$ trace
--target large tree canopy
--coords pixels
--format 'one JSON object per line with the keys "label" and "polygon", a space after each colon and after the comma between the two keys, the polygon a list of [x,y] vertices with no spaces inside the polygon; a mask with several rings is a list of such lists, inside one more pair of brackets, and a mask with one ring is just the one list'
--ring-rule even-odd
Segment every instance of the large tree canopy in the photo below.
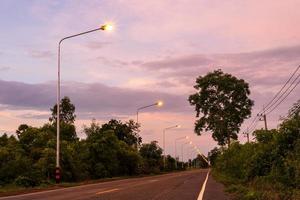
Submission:
{"label": "large tree canopy", "polygon": [[125,123],[122,123],[121,121],[113,119],[112,119],[107,123],[103,124],[101,128],[102,131],[113,130],[118,139],[123,141],[127,144],[131,146],[138,146],[141,144],[142,140],[138,133],[139,131],[139,125],[132,120],[129,121]]}
{"label": "large tree canopy", "polygon": [[195,123],[195,132],[200,136],[202,131],[211,131],[213,139],[218,142],[219,145],[230,144],[230,138],[237,139],[237,134],[243,121],[251,115],[251,109],[253,105],[253,101],[248,98],[250,93],[249,86],[243,79],[239,79],[229,74],[224,73],[220,70],[216,70],[209,73],[205,76],[199,76],[196,80],[196,84],[194,87],[197,91],[197,93],[190,95],[188,100],[192,106],[195,106],[196,115],[197,117],[202,116]]}
{"label": "large tree canopy", "polygon": [[115,119],[111,119],[110,121],[100,126],[95,120],[93,120],[89,128],[85,126],[84,130],[87,136],[88,137],[92,137],[94,133],[99,132],[103,133],[104,132],[109,131],[113,131],[116,136],[119,140],[123,141],[128,145],[134,147],[140,146],[142,139],[139,135],[138,132],[138,124],[131,120],[127,122],[124,123],[120,121]]}

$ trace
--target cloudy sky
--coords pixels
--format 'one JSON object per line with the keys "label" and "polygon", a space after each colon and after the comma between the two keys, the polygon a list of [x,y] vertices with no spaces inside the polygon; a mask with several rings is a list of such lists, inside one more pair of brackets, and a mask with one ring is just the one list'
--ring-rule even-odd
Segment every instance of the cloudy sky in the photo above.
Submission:
{"label": "cloudy sky", "polygon": [[[193,132],[195,113],[187,101],[188,95],[195,92],[193,88],[196,77],[219,68],[249,82],[252,91],[251,97],[255,102],[253,116],[262,109],[263,105],[269,102],[300,63],[300,19],[300,0],[246,0],[242,1],[236,0],[221,1],[217,0],[154,0],[150,1],[130,0],[43,0],[0,0],[0,134],[6,132],[12,134],[20,123],[27,123],[34,126],[39,126],[46,122],[50,114],[49,109],[55,102],[56,96],[57,44],[60,39],[69,35],[96,28],[106,22],[114,22],[116,27],[114,32],[98,32],[64,41],[62,48],[62,95],[70,96],[76,106],[78,118],[76,123],[80,137],[84,137],[81,131],[83,124],[89,124],[93,117],[102,123],[113,117],[122,120],[135,119],[136,108],[161,100],[165,101],[165,106],[158,108],[153,107],[143,111],[140,115],[142,126],[141,133],[145,143],[156,139],[161,145],[163,128],[180,123],[183,128],[167,131],[167,153],[173,154],[174,139],[188,134],[204,154],[216,145],[207,132],[197,137]],[[276,110],[268,115],[268,124],[271,129],[278,125],[280,116],[286,115],[288,109],[299,97],[299,86]],[[243,130],[251,120],[248,119],[243,126]],[[264,124],[260,122],[257,127],[261,128]],[[241,142],[246,139],[241,135]]]}

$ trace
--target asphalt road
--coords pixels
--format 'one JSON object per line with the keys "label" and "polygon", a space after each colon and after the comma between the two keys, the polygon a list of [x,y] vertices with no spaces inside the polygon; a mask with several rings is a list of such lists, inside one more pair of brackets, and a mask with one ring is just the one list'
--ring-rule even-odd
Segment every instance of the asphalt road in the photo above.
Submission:
{"label": "asphalt road", "polygon": [[201,189],[206,177],[208,170],[192,170],[194,171],[189,171],[177,173],[172,173],[164,175],[155,176],[140,178],[136,178],[100,183],[60,189],[40,192],[20,195],[0,198],[0,200],[47,200],[45,199],[57,200],[132,200],[197,200]]}

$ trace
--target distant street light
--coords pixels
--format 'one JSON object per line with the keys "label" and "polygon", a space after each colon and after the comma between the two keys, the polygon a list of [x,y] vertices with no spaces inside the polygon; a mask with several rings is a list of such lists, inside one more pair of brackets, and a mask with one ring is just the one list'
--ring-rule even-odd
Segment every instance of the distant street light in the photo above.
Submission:
{"label": "distant street light", "polygon": [[165,134],[166,130],[177,128],[180,128],[180,125],[174,125],[176,126],[171,126],[164,129],[163,130],[163,149],[164,155],[163,153],[164,159],[163,158],[164,164],[164,169],[165,167],[165,163],[166,165],[165,161],[166,163],[165,158]]}
{"label": "distant street light", "polygon": [[141,107],[137,109],[136,117],[137,119],[137,124],[138,122],[138,118],[139,120],[138,115],[140,110],[150,107],[155,106],[161,107],[163,104],[163,102],[161,101],[160,101],[156,102],[156,103]]}
{"label": "distant street light", "polygon": [[184,145],[188,144],[192,145],[192,143],[190,140],[189,142],[183,143],[181,146],[181,151],[182,165],[183,168],[184,159],[183,156],[183,149]]}
{"label": "distant street light", "polygon": [[60,40],[58,44],[58,61],[57,86],[57,137],[56,156],[56,167],[55,174],[56,182],[59,183],[61,178],[60,161],[60,91],[61,91],[60,87],[60,83],[61,77],[60,77],[61,49],[61,44],[64,40],[79,36],[97,31],[101,30],[106,31],[112,31],[114,27],[113,26],[112,24],[106,24],[102,26],[91,30],[65,37]]}
{"label": "distant street light", "polygon": [[189,139],[189,137],[187,136],[183,137],[180,137],[175,139],[175,167],[177,170],[177,157],[176,159],[177,153],[177,141],[185,139]]}
{"label": "distant street light", "polygon": [[205,161],[205,163],[206,161],[208,165],[210,165],[209,161],[207,159],[201,152],[199,149],[199,147],[198,149],[195,145],[194,148],[197,152]]}
{"label": "distant street light", "polygon": [[[187,149],[187,154],[188,162],[190,169],[192,167],[193,153],[196,153],[195,148],[194,150],[193,146],[189,146],[188,151]],[[188,161],[191,160],[191,163]]]}

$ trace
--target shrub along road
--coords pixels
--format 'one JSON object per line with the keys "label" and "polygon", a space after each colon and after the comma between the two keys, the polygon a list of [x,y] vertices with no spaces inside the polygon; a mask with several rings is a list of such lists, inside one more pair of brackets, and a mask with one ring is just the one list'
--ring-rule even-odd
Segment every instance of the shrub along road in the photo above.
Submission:
{"label": "shrub along road", "polygon": [[[46,199],[57,200],[69,199],[76,200],[94,199],[103,200],[147,200],[151,199],[160,200],[165,200],[169,199],[176,200],[195,200],[200,199],[199,194],[207,175],[208,170],[192,170],[194,171],[189,171],[149,177],[128,179],[108,182],[87,185],[41,192],[20,195],[0,198],[0,200],[42,200]],[[209,176],[204,194],[204,199],[208,199],[221,200],[225,199],[223,192],[220,190],[214,190],[215,185],[211,181],[212,177]],[[206,194],[207,191],[213,191],[214,194]],[[206,187],[213,187],[209,189]]]}

